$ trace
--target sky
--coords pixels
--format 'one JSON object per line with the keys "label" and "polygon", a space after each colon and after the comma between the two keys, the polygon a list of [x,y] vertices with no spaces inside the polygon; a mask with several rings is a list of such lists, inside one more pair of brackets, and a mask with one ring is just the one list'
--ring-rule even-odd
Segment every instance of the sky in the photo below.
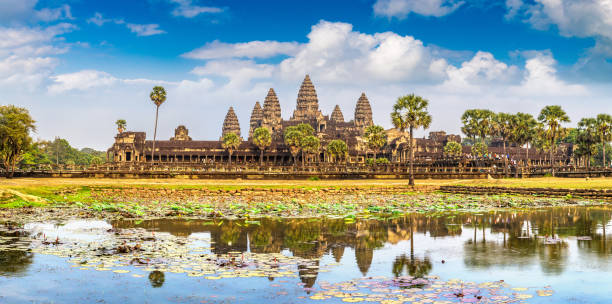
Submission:
{"label": "sky", "polygon": [[329,115],[337,103],[348,121],[353,118],[356,102],[364,91],[373,107],[374,123],[391,128],[389,113],[398,96],[414,93],[428,99],[433,120],[430,129],[419,131],[418,136],[437,130],[460,134],[460,116],[466,109],[485,108],[500,112],[523,112],[537,115],[544,105],[559,104],[569,113],[573,127],[581,118],[612,112],[612,0],[357,0],[311,1],[133,0],[0,0],[0,103],[26,107],[37,122],[36,139],[66,138],[73,146],[107,150],[117,132],[114,121],[125,118],[130,131],[145,131],[151,140],[154,126],[155,107],[148,97],[153,86],[163,85],[167,92],[167,100],[159,109],[158,139],[169,139],[178,125],[186,125],[193,139],[214,140],[219,138],[224,117],[229,107],[234,106],[243,134],[247,134],[250,114],[256,101],[263,102],[269,88],[274,88],[280,100],[283,118],[288,119],[295,108],[298,89],[305,74],[309,74],[317,90],[321,111]]}

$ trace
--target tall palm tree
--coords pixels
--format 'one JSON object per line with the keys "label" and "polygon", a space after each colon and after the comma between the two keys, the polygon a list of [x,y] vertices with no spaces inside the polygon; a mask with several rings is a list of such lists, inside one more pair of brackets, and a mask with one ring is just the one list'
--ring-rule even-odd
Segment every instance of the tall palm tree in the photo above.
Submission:
{"label": "tall palm tree", "polygon": [[605,168],[606,166],[606,146],[612,139],[612,116],[608,114],[599,114],[596,119],[597,129],[597,133],[599,137],[600,143],[602,144],[603,154],[602,162]]}
{"label": "tall palm tree", "polygon": [[491,134],[500,137],[502,140],[503,146],[504,172],[507,176],[508,173],[507,168],[508,166],[507,161],[508,161],[507,157],[506,142],[510,139],[512,131],[512,123],[514,119],[514,115],[507,113],[497,113],[492,116]]}
{"label": "tall palm tree", "polygon": [[301,147],[303,152],[307,155],[309,155],[314,154],[314,155],[318,154],[320,147],[320,139],[313,135],[309,135],[309,136],[304,137],[301,142]]}
{"label": "tall palm tree", "polygon": [[288,147],[293,158],[293,164],[295,167],[296,161],[296,157],[299,151],[302,138],[302,133],[295,126],[291,126],[284,129],[284,144]]}
{"label": "tall palm tree", "polygon": [[463,133],[467,136],[472,138],[475,143],[476,135],[480,137],[482,142],[484,143],[487,135],[491,134],[492,129],[493,125],[493,118],[495,114],[491,111],[486,109],[470,109],[465,111],[461,118],[463,125],[461,129]]}
{"label": "tall palm tree", "polygon": [[529,156],[529,145],[533,140],[536,135],[537,122],[534,117],[530,114],[518,112],[514,117],[511,123],[512,124],[511,129],[510,140],[516,143],[520,147],[527,145],[526,150],[526,160],[528,167],[530,163]]}
{"label": "tall palm tree", "polygon": [[336,140],[331,140],[327,147],[327,151],[334,159],[335,160],[338,158],[345,158],[348,152],[348,148],[346,144],[343,140],[336,139]]}
{"label": "tall palm tree", "polygon": [[222,143],[222,147],[228,151],[229,157],[229,163],[231,166],[231,158],[233,153],[240,145],[241,141],[239,136],[234,133],[228,133],[223,136]]}
{"label": "tall palm tree", "polygon": [[126,120],[122,119],[118,119],[115,123],[117,126],[119,134],[120,133],[122,133],[125,129],[127,125],[127,124]]}
{"label": "tall palm tree", "polygon": [[427,112],[428,101],[422,97],[411,94],[398,98],[391,114],[391,119],[394,126],[402,132],[409,130],[409,147],[410,151],[409,178],[409,185],[414,186],[414,181],[413,163],[414,161],[413,136],[414,129],[422,127],[426,129],[430,126],[432,119],[431,115]]}
{"label": "tall palm tree", "polygon": [[265,149],[271,145],[271,135],[269,129],[265,127],[259,127],[253,131],[252,141],[260,150],[260,165],[263,165],[263,154]]}
{"label": "tall palm tree", "polygon": [[546,136],[550,144],[550,153],[551,169],[551,173],[553,177],[555,176],[554,165],[554,154],[556,146],[556,141],[560,136],[563,131],[562,128],[562,123],[569,123],[570,119],[564,110],[558,105],[550,105],[544,107],[541,111],[539,117],[538,115],[538,120],[546,126]]}
{"label": "tall palm tree", "polygon": [[596,151],[596,146],[600,139],[597,133],[597,128],[598,126],[596,118],[582,118],[578,123],[578,132],[577,141],[578,147],[577,152],[586,158],[585,165],[587,169],[587,172],[589,172],[591,157]]}
{"label": "tall palm tree", "polygon": [[309,136],[313,136],[315,131],[313,127],[309,124],[305,123],[301,123],[296,126],[296,128],[300,133],[301,131],[300,143],[299,145],[300,147],[302,159],[302,167],[304,167],[304,152],[305,154],[304,147],[304,139]]}
{"label": "tall palm tree", "polygon": [[154,131],[154,135],[152,151],[152,157],[151,159],[153,163],[154,161],[155,148],[156,140],[156,135],[158,119],[158,112],[159,108],[166,100],[166,93],[165,89],[161,86],[154,86],[150,94],[150,98],[153,103],[154,103],[156,107],[155,126]]}
{"label": "tall palm tree", "polygon": [[387,135],[383,127],[376,125],[370,125],[365,130],[364,136],[368,145],[368,147],[374,151],[374,160],[376,160],[377,153],[387,144]]}

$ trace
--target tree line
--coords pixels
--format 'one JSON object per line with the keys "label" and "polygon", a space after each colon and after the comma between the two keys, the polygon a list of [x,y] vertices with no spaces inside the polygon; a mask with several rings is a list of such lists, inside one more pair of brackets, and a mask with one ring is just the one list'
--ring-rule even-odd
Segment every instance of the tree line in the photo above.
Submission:
{"label": "tree line", "polygon": [[80,165],[87,165],[106,162],[106,153],[87,148],[79,150],[69,145],[68,140],[57,138],[53,141],[34,141],[30,135],[36,131],[35,121],[30,115],[27,109],[12,105],[0,106],[0,157],[2,169],[7,177],[13,177],[16,168],[45,164]]}

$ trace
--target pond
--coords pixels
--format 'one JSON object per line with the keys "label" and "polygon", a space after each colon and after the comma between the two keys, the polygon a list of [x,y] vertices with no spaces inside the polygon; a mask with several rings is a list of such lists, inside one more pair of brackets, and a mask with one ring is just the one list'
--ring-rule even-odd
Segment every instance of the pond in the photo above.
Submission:
{"label": "pond", "polygon": [[480,213],[411,214],[384,218],[355,219],[351,218],[271,218],[212,221],[177,219],[125,220],[110,221],[92,220],[70,220],[54,222],[28,223],[18,228],[6,223],[0,224],[0,302],[111,302],[134,303],[151,302],[204,303],[341,303],[345,302],[384,303],[515,303],[600,303],[612,301],[608,286],[612,271],[612,240],[609,235],[612,209],[601,207],[564,207],[522,211],[503,211]]}

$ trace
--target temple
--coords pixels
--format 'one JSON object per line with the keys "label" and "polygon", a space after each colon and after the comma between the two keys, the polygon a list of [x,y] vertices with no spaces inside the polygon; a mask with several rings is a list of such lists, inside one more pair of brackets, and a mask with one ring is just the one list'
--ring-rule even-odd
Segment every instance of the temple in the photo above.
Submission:
{"label": "temple", "polygon": [[[324,115],[319,107],[319,101],[315,87],[310,77],[306,75],[298,91],[296,106],[290,119],[286,120],[281,117],[281,105],[274,89],[270,88],[266,95],[262,106],[259,101],[255,102],[248,125],[248,134],[242,134],[239,121],[233,107],[229,108],[222,125],[219,140],[193,140],[189,135],[188,129],[182,125],[175,128],[175,136],[167,140],[157,140],[152,154],[153,140],[147,140],[145,132],[122,132],[116,135],[115,142],[108,151],[109,159],[116,163],[143,162],[168,163],[210,163],[229,162],[240,164],[256,163],[260,162],[261,152],[252,142],[253,131],[260,127],[268,128],[272,136],[272,144],[264,150],[262,162],[271,165],[288,165],[294,161],[289,149],[284,143],[283,132],[287,127],[305,123],[311,125],[320,141],[321,147],[318,157],[310,157],[307,161],[320,161],[327,162],[332,160],[327,153],[325,148],[330,141],[337,139],[343,140],[347,144],[348,150],[347,163],[362,163],[374,156],[374,151],[369,149],[363,136],[366,128],[374,124],[371,103],[364,92],[357,98],[353,118],[347,122],[340,106],[336,104],[331,115]],[[442,131],[429,133],[427,138],[413,138],[416,159],[442,158],[443,148],[448,141],[462,142],[460,135],[448,135]],[[408,135],[394,128],[386,131],[388,140],[386,146],[375,155],[380,158],[386,158],[392,162],[405,162],[409,155]],[[222,138],[229,133],[235,133],[241,140],[240,146],[230,154],[222,145]],[[520,159],[526,149],[514,147],[508,149]],[[501,153],[501,148],[491,147],[489,151]],[[529,155],[536,156],[538,151],[530,151]],[[470,153],[469,147],[464,146],[465,153]],[[297,161],[301,161],[302,155],[297,155]]]}

